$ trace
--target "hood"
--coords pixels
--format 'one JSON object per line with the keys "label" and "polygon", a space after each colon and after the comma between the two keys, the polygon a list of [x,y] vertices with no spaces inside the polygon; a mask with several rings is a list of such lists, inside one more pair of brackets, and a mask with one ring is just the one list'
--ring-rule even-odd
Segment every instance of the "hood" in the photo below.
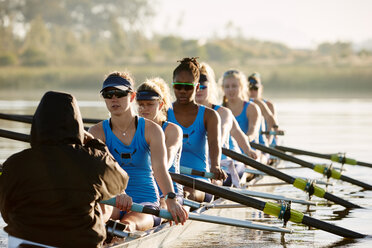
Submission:
{"label": "hood", "polygon": [[84,129],[81,114],[75,97],[67,93],[48,91],[42,98],[33,117],[31,132],[31,146],[33,147],[43,145],[72,144],[83,144],[84,134]]}

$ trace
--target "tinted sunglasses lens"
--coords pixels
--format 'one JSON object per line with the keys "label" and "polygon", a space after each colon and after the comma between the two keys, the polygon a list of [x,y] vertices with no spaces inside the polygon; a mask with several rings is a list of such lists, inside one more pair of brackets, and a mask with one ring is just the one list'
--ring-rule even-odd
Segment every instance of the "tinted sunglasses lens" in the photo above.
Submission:
{"label": "tinted sunglasses lens", "polygon": [[207,88],[208,87],[204,85],[200,85],[199,88],[201,90],[203,90]]}
{"label": "tinted sunglasses lens", "polygon": [[118,98],[124,97],[128,95],[128,92],[126,91],[114,90],[110,90],[112,91],[106,91],[102,92],[102,94],[103,98],[108,99],[112,99],[113,96],[116,96]]}
{"label": "tinted sunglasses lens", "polygon": [[175,84],[173,85],[174,89],[178,90],[182,90],[183,89],[187,91],[192,90],[194,89],[194,85],[186,84]]}
{"label": "tinted sunglasses lens", "polygon": [[128,92],[126,91],[117,91],[114,95],[118,98],[124,97],[128,95]]}
{"label": "tinted sunglasses lens", "polygon": [[106,91],[102,92],[102,94],[103,98],[107,99],[111,99],[113,97],[113,93],[110,91]]}

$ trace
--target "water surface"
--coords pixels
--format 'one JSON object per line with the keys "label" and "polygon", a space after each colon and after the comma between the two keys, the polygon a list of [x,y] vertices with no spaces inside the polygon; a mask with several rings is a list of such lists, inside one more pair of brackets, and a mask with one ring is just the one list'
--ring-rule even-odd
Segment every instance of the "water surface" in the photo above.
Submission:
{"label": "water surface", "polygon": [[[372,99],[321,99],[275,99],[281,129],[285,130],[285,136],[281,139],[282,145],[323,153],[346,152],[347,156],[366,162],[372,162],[372,131],[370,127],[372,123]],[[167,247],[344,247],[372,247],[372,239],[347,240],[320,230],[311,230],[301,225],[288,224],[297,232],[293,234],[282,236],[278,234],[217,225],[211,225],[207,232],[184,240],[180,239]],[[333,186],[328,187],[328,191],[365,208],[346,211],[343,207],[336,205],[328,205],[321,199],[314,197],[313,199],[323,204],[310,208],[309,215],[364,234],[372,235],[372,191],[363,191],[360,187],[340,182]],[[39,101],[0,100],[0,113],[27,114],[33,114]],[[94,97],[92,101],[78,101],[84,118],[107,118],[108,114],[102,101]],[[0,138],[0,163],[12,154],[28,147],[26,143]],[[372,169],[358,166],[345,165],[345,175],[372,184]],[[30,125],[0,119],[0,128],[29,134]],[[306,199],[306,194],[288,185],[275,188],[275,193]],[[286,171],[292,175],[320,178],[320,174],[305,168]],[[250,218],[263,215],[258,211],[250,209],[242,214],[242,218]],[[330,163],[325,160],[301,156],[305,160],[312,162]],[[6,242],[6,234],[1,228],[0,233],[0,246]],[[305,212],[307,207],[294,204],[293,208]],[[278,221],[272,217],[271,222],[278,225]],[[4,222],[0,219],[0,227],[6,226]],[[258,186],[251,190],[259,190]]]}

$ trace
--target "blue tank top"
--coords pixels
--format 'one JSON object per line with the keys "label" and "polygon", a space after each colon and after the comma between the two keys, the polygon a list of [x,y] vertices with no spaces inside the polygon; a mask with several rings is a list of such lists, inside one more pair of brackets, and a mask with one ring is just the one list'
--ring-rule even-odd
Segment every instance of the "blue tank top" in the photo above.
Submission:
{"label": "blue tank top", "polygon": [[[180,174],[180,168],[179,166],[182,147],[177,151],[177,153],[173,161],[171,166],[168,171],[171,172]],[[183,196],[183,186],[173,181],[173,186],[176,194],[179,195]],[[169,123],[170,122],[165,121],[162,125],[162,128],[164,132]],[[157,184],[160,195],[161,196],[163,196],[163,194],[161,190],[160,189],[159,184],[158,186]]]}
{"label": "blue tank top", "polygon": [[245,101],[244,104],[242,112],[237,116],[235,116],[236,119],[239,124],[240,127],[242,131],[246,134],[249,129],[249,121],[247,117],[247,109],[250,103]]}
{"label": "blue tank top", "polygon": [[[205,107],[200,104],[196,118],[192,124],[188,127],[184,127],[176,120],[173,109],[169,108],[168,111],[168,121],[174,123],[178,125],[182,128],[183,134],[183,144],[180,162],[181,166],[188,167],[200,171],[209,172],[208,157],[207,135],[206,130],[204,126],[204,119]],[[208,179],[198,176],[191,175],[191,177],[197,178],[202,180],[209,181]]]}
{"label": "blue tank top", "polygon": [[151,165],[151,158],[149,146],[145,139],[145,118],[139,117],[135,134],[130,145],[124,145],[115,135],[112,131],[110,125],[109,120],[103,120],[103,127],[106,140],[106,144],[109,150],[121,167],[126,171],[129,176],[128,186],[125,191],[128,195],[132,197],[134,203],[148,202],[157,204],[159,201],[159,195],[155,180],[153,176],[153,173]]}

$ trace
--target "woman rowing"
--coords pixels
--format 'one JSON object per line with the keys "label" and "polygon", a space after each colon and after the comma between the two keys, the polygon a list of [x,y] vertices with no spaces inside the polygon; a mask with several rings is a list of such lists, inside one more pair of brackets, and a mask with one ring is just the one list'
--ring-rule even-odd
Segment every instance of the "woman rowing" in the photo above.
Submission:
{"label": "woman rowing", "polygon": [[[276,115],[276,113],[274,105],[271,101],[265,99],[264,100],[262,96],[263,90],[263,86],[261,82],[261,78],[259,73],[255,72],[248,77],[249,89],[249,95],[250,99],[254,101],[260,108],[264,116],[266,129],[268,131],[272,130],[277,131],[279,131],[278,121]],[[276,144],[276,136],[274,136],[271,141],[271,143],[269,140],[269,144],[273,143]]]}
{"label": "woman rowing", "polygon": [[[171,105],[169,88],[163,79],[159,78],[153,78],[146,81],[137,88],[136,98],[138,106],[138,112],[140,116],[155,122],[163,129],[165,136],[165,141],[167,152],[167,168],[170,172],[179,173],[180,170],[179,163],[182,147],[182,129],[177,125],[167,121],[167,111]],[[173,186],[179,203],[182,203],[183,197],[183,189],[182,185],[173,182]],[[166,208],[164,197],[159,187],[160,193],[160,203],[162,208]]]}
{"label": "woman rowing", "polygon": [[[249,141],[253,141],[256,142],[259,138],[259,131],[262,120],[261,112],[257,104],[247,100],[247,92],[246,88],[247,84],[245,75],[241,72],[237,70],[227,70],[223,75],[221,82],[224,93],[223,105],[231,110],[237,121],[241,129],[247,136]],[[267,161],[266,157],[260,156],[261,162],[266,163]]]}
{"label": "woman rowing", "polygon": [[[195,58],[183,58],[173,72],[173,87],[176,99],[172,107],[168,111],[168,121],[172,122],[180,126],[183,132],[183,145],[180,164],[185,167],[187,167],[201,171],[209,171],[208,158],[208,151],[211,164],[210,171],[214,173],[217,180],[225,180],[227,176],[225,172],[220,167],[221,148],[220,127],[220,119],[218,114],[213,110],[205,107],[196,103],[195,98],[195,94],[199,87],[199,64]],[[184,187],[185,195],[190,199],[202,202],[210,202],[213,198],[211,195],[188,187]],[[202,177],[192,176],[201,180],[208,180]]]}
{"label": "woman rowing", "polygon": [[[133,86],[134,82],[129,73],[123,72],[113,72],[107,76],[103,83],[101,92],[111,116],[112,117],[91,127],[90,132],[96,137],[104,141],[107,145],[110,151],[119,164],[129,175],[129,180],[126,192],[132,199],[135,202],[155,209],[159,209],[159,195],[154,178],[154,176],[161,189],[168,197],[166,200],[168,210],[172,215],[175,222],[184,223],[188,217],[186,210],[178,203],[176,198],[172,197],[175,194],[171,180],[166,168],[166,150],[165,146],[164,135],[160,127],[153,122],[140,117],[136,116],[132,110],[132,105],[136,95],[133,91]],[[142,230],[146,230],[161,223],[160,218],[147,214],[132,212],[119,212],[116,208],[112,217],[118,219],[127,226],[127,231]]]}
{"label": "woman rowing", "polygon": [[[242,148],[243,152],[254,159],[257,159],[257,154],[250,146],[247,137],[240,128],[230,109],[216,104],[217,100],[216,97],[218,94],[213,70],[207,63],[201,63],[199,85],[199,89],[196,93],[196,102],[213,109],[217,111],[221,119],[221,134],[222,145],[227,148],[230,147],[229,143],[230,135],[237,141],[238,145]],[[238,173],[239,179],[242,176],[245,168],[244,164],[235,162],[235,163],[224,155],[221,156],[221,165],[229,168],[228,178],[223,184],[229,186],[233,184],[238,187],[240,181],[236,182],[236,176],[234,179],[234,174]],[[233,164],[236,166],[232,168]]]}

